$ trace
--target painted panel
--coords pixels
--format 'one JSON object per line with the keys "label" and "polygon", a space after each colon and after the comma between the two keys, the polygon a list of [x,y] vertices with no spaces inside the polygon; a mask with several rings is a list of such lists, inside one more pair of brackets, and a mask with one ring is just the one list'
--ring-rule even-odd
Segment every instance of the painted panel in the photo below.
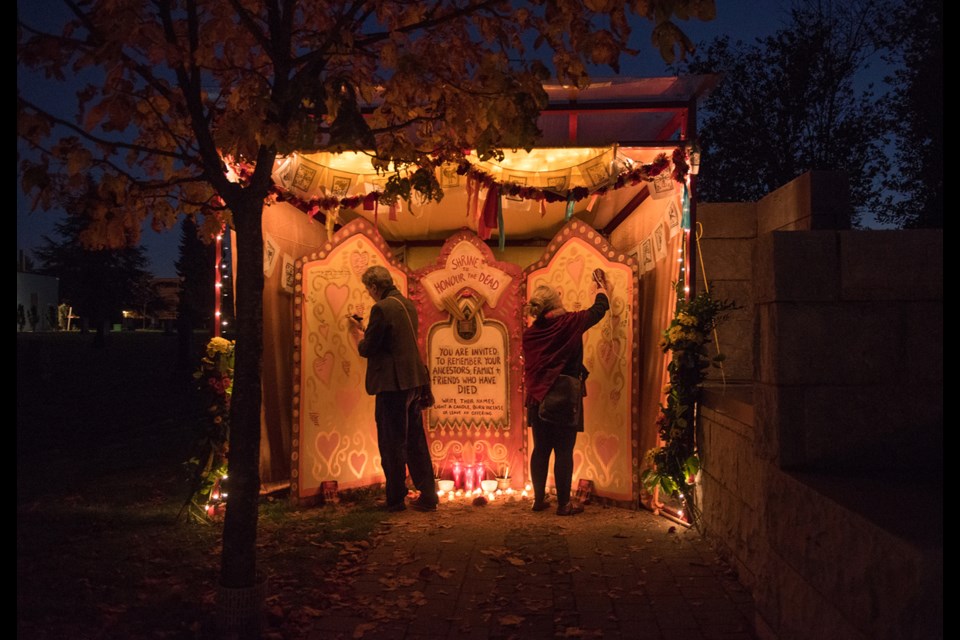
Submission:
{"label": "painted panel", "polygon": [[367,319],[373,303],[361,282],[362,273],[371,265],[383,265],[390,271],[399,290],[406,295],[408,278],[405,268],[393,259],[389,248],[370,223],[360,219],[343,226],[320,251],[297,261],[296,272],[294,322],[299,328],[295,336],[293,434],[292,443],[291,494],[298,500],[308,499],[320,493],[320,482],[337,479],[340,488],[360,487],[383,481],[374,416],[374,397],[365,393],[366,360],[359,356],[356,343],[349,334],[347,315],[355,313]]}
{"label": "painted panel", "polygon": [[526,298],[539,285],[546,284],[559,290],[565,309],[578,310],[592,305],[594,297],[591,274],[595,268],[603,268],[611,285],[611,311],[584,335],[584,364],[590,372],[586,385],[585,412],[585,431],[579,435],[574,455],[574,488],[580,479],[593,480],[596,495],[618,501],[635,502],[639,495],[637,430],[638,426],[637,388],[638,384],[637,338],[635,328],[638,324],[637,260],[613,248],[603,236],[584,223],[574,219],[552,239],[542,259],[526,269]]}
{"label": "painted panel", "polygon": [[435,263],[416,272],[411,289],[420,314],[422,335],[425,339],[425,351],[437,404],[426,413],[427,434],[434,462],[443,478],[453,479],[453,466],[458,462],[461,466],[483,464],[487,478],[508,472],[514,489],[524,485],[527,453],[523,433],[520,345],[521,271],[517,265],[496,261],[490,248],[473,232],[461,231],[448,238]]}

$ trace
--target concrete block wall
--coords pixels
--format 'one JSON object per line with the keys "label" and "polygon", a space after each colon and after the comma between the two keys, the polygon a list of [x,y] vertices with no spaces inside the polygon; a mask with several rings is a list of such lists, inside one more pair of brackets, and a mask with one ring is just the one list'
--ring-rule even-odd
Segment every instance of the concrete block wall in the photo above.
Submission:
{"label": "concrete block wall", "polygon": [[934,456],[940,453],[943,431],[942,231],[813,231],[804,233],[774,232],[758,236],[754,258],[757,335],[755,394],[759,452],[782,467],[796,469],[840,468],[857,472],[943,466]]}
{"label": "concrete block wall", "polygon": [[783,640],[818,638],[862,640],[942,637],[942,546],[918,543],[870,520],[808,479],[782,470],[761,452],[749,386],[707,389],[701,409],[700,425],[703,463],[699,495],[704,529],[727,556],[754,597],[758,635]]}
{"label": "concrete block wall", "polygon": [[[697,214],[702,230],[697,271],[697,291],[709,290],[715,300],[729,300],[741,305],[739,309],[731,313],[718,330],[719,351],[725,355],[723,374],[729,382],[753,379],[754,324],[753,301],[753,255],[757,234],[757,208],[755,203],[729,203],[725,204],[700,204]],[[721,380],[719,370],[710,369],[710,379]],[[712,357],[717,354],[717,344],[711,343],[708,348]],[[705,285],[703,276],[705,271],[707,280]]]}

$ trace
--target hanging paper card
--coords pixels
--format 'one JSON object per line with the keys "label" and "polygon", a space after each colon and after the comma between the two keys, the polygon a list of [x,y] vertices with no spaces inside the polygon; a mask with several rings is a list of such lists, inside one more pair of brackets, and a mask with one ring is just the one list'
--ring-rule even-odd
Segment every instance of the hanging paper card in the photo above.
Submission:
{"label": "hanging paper card", "polygon": [[653,239],[655,259],[658,261],[667,257],[666,238],[663,221],[655,226],[652,235]]}
{"label": "hanging paper card", "polygon": [[457,165],[448,163],[442,165],[438,170],[439,174],[438,178],[443,189],[457,188],[460,184],[461,176],[457,171]]}
{"label": "hanging paper card", "polygon": [[271,277],[278,261],[278,246],[274,239],[268,233],[263,233],[263,272],[265,277]]}
{"label": "hanging paper card", "polygon": [[328,171],[325,180],[325,185],[329,194],[338,198],[346,198],[357,177],[355,174],[339,172]]}
{"label": "hanging paper card", "polygon": [[605,184],[610,181],[612,172],[612,165],[615,155],[612,147],[597,158],[581,164],[578,168],[580,173],[581,179],[585,185],[591,188],[596,188]]}
{"label": "hanging paper card", "polygon": [[640,245],[640,255],[641,269],[643,273],[653,270],[655,267],[655,263],[653,243],[652,237],[647,237]]}
{"label": "hanging paper card", "polygon": [[[527,186],[528,182],[528,174],[505,174],[504,183],[512,183],[522,188]],[[508,201],[518,202],[523,201],[519,194],[509,195],[506,188],[504,191],[504,196]],[[507,206],[510,206],[508,202]]]}
{"label": "hanging paper card", "polygon": [[661,199],[669,197],[674,193],[674,181],[670,171],[665,169],[659,174],[653,177],[647,184],[651,196],[655,199]]}
{"label": "hanging paper card", "polygon": [[290,190],[300,197],[304,197],[308,195],[318,181],[317,179],[323,167],[299,155],[296,158],[296,164],[290,186]]}
{"label": "hanging paper card", "polygon": [[681,213],[679,208],[676,203],[675,199],[671,199],[666,211],[666,220],[669,232],[669,237],[672,238],[680,231]]}
{"label": "hanging paper card", "polygon": [[274,182],[285,189],[290,189],[293,178],[298,164],[296,154],[288,157],[280,159],[278,158],[274,165],[274,169],[272,175]]}
{"label": "hanging paper card", "polygon": [[282,259],[282,272],[281,287],[287,294],[294,294],[295,276],[295,269],[294,260],[291,255],[284,253]]}
{"label": "hanging paper card", "polygon": [[569,188],[571,171],[567,169],[562,170],[537,172],[536,179],[533,184],[544,190],[564,195]]}

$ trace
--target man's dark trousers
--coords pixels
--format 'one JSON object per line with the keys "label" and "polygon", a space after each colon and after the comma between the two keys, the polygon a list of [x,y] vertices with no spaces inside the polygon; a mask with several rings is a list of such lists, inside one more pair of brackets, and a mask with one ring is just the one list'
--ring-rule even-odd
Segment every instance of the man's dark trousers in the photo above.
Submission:
{"label": "man's dark trousers", "polygon": [[432,464],[422,422],[422,415],[419,405],[419,389],[410,389],[399,391],[383,391],[376,394],[375,403],[375,415],[381,463],[386,479],[386,501],[388,507],[403,505],[407,492],[405,480],[407,466],[414,484],[421,493],[423,501],[437,503]]}

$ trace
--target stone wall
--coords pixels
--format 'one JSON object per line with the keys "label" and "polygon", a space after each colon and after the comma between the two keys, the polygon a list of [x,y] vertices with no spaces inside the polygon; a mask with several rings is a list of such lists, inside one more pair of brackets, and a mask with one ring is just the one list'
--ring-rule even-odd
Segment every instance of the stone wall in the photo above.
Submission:
{"label": "stone wall", "polygon": [[700,205],[697,215],[704,228],[700,247],[714,297],[734,299],[747,307],[721,327],[721,349],[728,354],[727,377],[744,378],[744,384],[719,385],[716,376],[700,408],[699,437],[703,466],[699,495],[704,531],[725,551],[754,596],[759,635],[780,640],[818,638],[864,639],[942,638],[943,310],[942,231],[849,231],[843,176],[815,172],[801,177],[754,204]]}
{"label": "stone wall", "polygon": [[[723,372],[711,368],[710,379],[721,380],[724,376],[728,382],[753,380],[754,325],[753,279],[753,255],[757,234],[757,205],[753,203],[729,203],[724,204],[703,204],[698,207],[698,220],[702,229],[699,247],[697,274],[697,291],[708,290],[715,300],[727,300],[735,302],[740,307],[731,313],[718,330],[716,340],[710,346],[710,356],[716,355],[719,342],[719,352],[724,354]],[[704,284],[704,272],[708,280]]]}
{"label": "stone wall", "polygon": [[804,233],[774,232],[759,236],[754,259],[758,342],[755,396],[761,450],[783,467],[801,469],[910,470],[927,463],[932,451],[941,451],[943,421],[943,368],[942,231],[813,231]]}
{"label": "stone wall", "polygon": [[[727,387],[708,390],[700,420],[703,455],[700,496],[703,524],[708,538],[716,542],[737,570],[742,583],[752,591],[757,615],[756,626],[759,637],[786,640],[830,639],[889,640],[942,637],[942,544],[915,533],[930,523],[915,518],[918,514],[905,503],[896,513],[912,531],[882,525],[850,505],[837,488],[848,490],[864,502],[884,484],[835,478],[812,478],[783,471],[759,452],[748,388]],[[888,512],[897,501],[911,498],[906,488],[884,494]]]}

